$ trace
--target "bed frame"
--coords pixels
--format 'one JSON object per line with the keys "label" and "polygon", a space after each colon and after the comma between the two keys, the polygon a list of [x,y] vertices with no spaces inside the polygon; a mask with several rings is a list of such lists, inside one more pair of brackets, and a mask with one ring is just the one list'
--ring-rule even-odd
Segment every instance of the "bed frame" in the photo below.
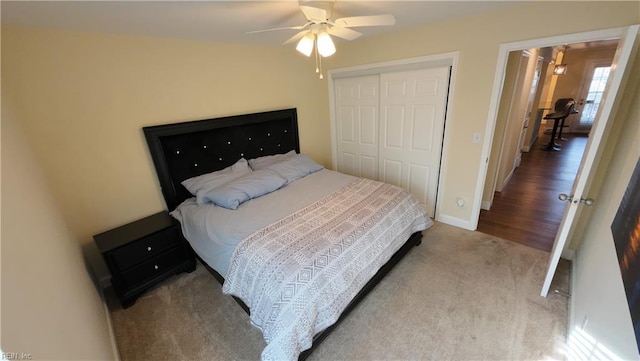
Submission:
{"label": "bed frame", "polygon": [[[180,184],[184,179],[222,169],[233,164],[242,157],[249,159],[261,156],[283,153],[292,150],[300,152],[296,109],[281,110],[187,122],[146,127],[143,129],[166,203],[169,210],[174,210],[181,202],[193,196]],[[299,360],[304,360],[406,254],[412,247],[421,244],[422,232],[416,232],[405,243],[365,286],[350,303],[335,324],[315,336],[312,347],[300,354]],[[196,255],[200,261],[220,283],[224,282],[224,277],[207,265],[200,257]],[[250,313],[249,309],[240,299],[234,298],[246,312]]]}

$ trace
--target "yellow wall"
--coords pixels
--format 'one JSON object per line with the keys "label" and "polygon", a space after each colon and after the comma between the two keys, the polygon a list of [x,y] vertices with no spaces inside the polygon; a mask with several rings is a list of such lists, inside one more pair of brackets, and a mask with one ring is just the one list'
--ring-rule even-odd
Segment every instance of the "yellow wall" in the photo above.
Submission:
{"label": "yellow wall", "polygon": [[[2,95],[11,95],[17,119],[22,123],[58,199],[64,216],[76,238],[80,239],[92,263],[102,264],[92,241],[92,235],[165,208],[141,128],[143,126],[294,107],[298,108],[301,150],[328,167],[330,161],[327,93],[318,80],[308,59],[289,48],[233,45],[168,39],[9,28],[2,31]],[[103,277],[106,271],[102,266],[97,272]]]}
{"label": "yellow wall", "polygon": [[[161,210],[164,206],[141,130],[142,126],[292,107],[298,107],[302,150],[326,166],[330,165],[331,156],[327,82],[316,79],[312,62],[289,47],[273,46],[238,45],[130,36],[2,28],[2,93],[12,95],[16,118],[23,125],[72,233],[86,249],[93,264],[97,261],[91,235]],[[553,4],[560,10],[550,12],[548,2],[532,2],[489,13],[337,45],[339,51],[324,64],[329,69],[456,51],[460,52],[458,73],[447,126],[451,135],[442,175],[444,180],[440,198],[442,214],[471,223],[471,205],[479,175],[482,144],[471,144],[473,132],[481,133],[486,142],[485,130],[499,44],[547,36],[629,25],[638,22],[639,3],[627,2],[618,4],[595,2]],[[457,196],[467,200],[465,208],[458,208],[455,203]]]}
{"label": "yellow wall", "polygon": [[548,109],[545,114],[549,112],[553,109],[554,104],[553,97],[557,81],[560,76],[553,74],[553,70],[558,63],[562,63],[563,52],[556,50],[558,49],[554,47],[551,59],[555,60],[553,63],[550,61],[546,63],[547,69],[545,77],[543,82],[540,83],[544,84],[539,103],[538,104],[538,108]]}
{"label": "yellow wall", "polygon": [[[441,214],[471,222],[471,201],[474,197],[480,170],[482,144],[471,144],[473,132],[481,133],[485,142],[488,136],[484,132],[487,121],[498,52],[500,44],[557,35],[624,26],[640,22],[640,5],[636,2],[607,2],[554,2],[552,9],[549,2],[528,2],[504,9],[407,30],[339,46],[334,59],[327,63],[328,67],[339,68],[456,51],[460,54],[454,97],[450,100],[452,117],[446,121],[450,136],[446,161],[443,165],[443,180],[438,201],[441,207]],[[457,207],[455,200],[459,197],[468,200],[464,208]]]}
{"label": "yellow wall", "polygon": [[2,267],[0,272],[2,288],[1,311],[1,347],[4,352],[29,354],[33,360],[112,360],[116,357],[112,347],[105,309],[99,294],[87,271],[77,239],[69,229],[49,189],[49,182],[44,176],[30,146],[25,140],[23,132],[8,104],[3,92],[2,105],[2,193],[1,197],[2,217]]}

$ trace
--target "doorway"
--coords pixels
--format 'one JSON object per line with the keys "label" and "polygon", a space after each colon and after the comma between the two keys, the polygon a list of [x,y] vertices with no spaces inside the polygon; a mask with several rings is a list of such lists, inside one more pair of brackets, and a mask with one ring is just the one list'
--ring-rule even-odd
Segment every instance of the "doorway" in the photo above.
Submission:
{"label": "doorway", "polygon": [[[585,148],[590,125],[579,121],[582,111],[589,100],[586,95],[589,89],[595,89],[594,93],[605,85],[606,81],[591,85],[595,68],[609,66],[613,60],[618,40],[570,43],[560,46],[528,49],[524,51],[541,56],[543,64],[539,84],[535,90],[534,105],[525,116],[530,119],[524,144],[520,143],[517,150],[523,157],[518,165],[509,169],[509,178],[500,177],[506,167],[491,163],[488,170],[497,169],[492,188],[490,183],[491,175],[487,173],[487,183],[478,222],[477,230],[545,251],[551,251],[561,222],[566,204],[558,200],[558,193],[569,193],[576,177]],[[563,146],[559,152],[550,152],[540,149],[544,143],[551,141],[549,133],[554,121],[545,122],[544,115],[552,111],[555,100],[560,98],[573,98],[580,104],[578,114],[568,117],[562,135],[552,141]],[[491,155],[495,164],[514,155],[502,153],[508,148],[503,145],[516,142],[513,132],[503,131],[498,121]],[[530,95],[531,87],[527,86],[509,90],[509,66],[501,98],[508,96],[505,91],[514,91],[511,99],[520,99]],[[565,74],[558,75],[553,72],[555,65],[563,64],[567,70]],[[521,51],[510,52],[510,59]],[[501,131],[504,139],[497,139]],[[598,94],[590,94],[593,99],[597,98]],[[505,121],[505,126],[508,130],[509,121]]]}

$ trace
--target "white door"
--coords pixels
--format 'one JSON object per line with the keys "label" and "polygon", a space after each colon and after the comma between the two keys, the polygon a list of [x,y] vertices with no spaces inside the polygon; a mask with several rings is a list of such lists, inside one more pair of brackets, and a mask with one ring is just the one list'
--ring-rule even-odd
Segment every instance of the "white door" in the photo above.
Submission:
{"label": "white door", "polygon": [[529,90],[529,95],[522,124],[522,129],[519,142],[515,165],[516,167],[520,166],[522,159],[522,152],[529,152],[529,146],[524,147],[530,127],[531,117],[534,111],[534,101],[536,96],[544,58],[542,57],[537,57],[536,67],[533,74],[531,86]]}
{"label": "white door", "polygon": [[378,147],[379,137],[378,133],[379,121],[379,75],[340,79],[335,80],[336,115],[337,165],[337,170],[346,174],[378,180]]}
{"label": "white door", "polygon": [[581,89],[581,95],[576,108],[578,115],[575,120],[571,123],[571,132],[588,133],[591,129],[604,92],[611,68],[611,61],[594,61],[587,64],[586,77],[583,82]]}
{"label": "white door", "polygon": [[[529,112],[533,103],[535,95],[535,87],[537,87],[537,80],[534,75],[532,86],[529,90],[529,95],[526,106],[523,110],[522,116],[522,120],[520,126],[520,130],[519,139],[514,160],[513,169],[515,172],[515,168],[519,167],[521,163],[522,157],[522,149],[523,149],[528,125],[529,121]],[[524,61],[524,69],[522,69],[522,76],[526,79],[528,68],[529,59],[532,55],[527,51],[522,51],[523,54],[521,62]],[[521,89],[520,91],[524,92],[526,89]],[[520,94],[521,98],[524,94]]]}
{"label": "white door", "polygon": [[444,129],[444,124],[449,78],[449,67],[436,68],[381,74],[380,79],[380,129],[379,168],[380,180],[403,187],[425,204],[430,217],[434,217]]}
{"label": "white door", "polygon": [[630,26],[620,41],[612,63],[611,70],[607,83],[589,138],[571,194],[571,198],[566,209],[553,245],[547,270],[541,293],[543,297],[547,296],[554,275],[562,252],[564,248],[569,234],[573,227],[578,206],[583,204],[581,200],[589,196],[583,194],[587,181],[592,174],[592,169],[595,158],[600,149],[600,145],[606,126],[618,105],[619,99],[622,95],[619,91],[624,77],[630,70],[629,61],[631,56],[638,47],[637,41],[640,25]]}

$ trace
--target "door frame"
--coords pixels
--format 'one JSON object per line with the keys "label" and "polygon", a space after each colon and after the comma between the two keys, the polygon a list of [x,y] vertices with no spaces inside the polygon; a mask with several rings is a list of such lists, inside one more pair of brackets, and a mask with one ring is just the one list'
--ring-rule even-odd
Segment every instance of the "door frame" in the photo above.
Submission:
{"label": "door frame", "polygon": [[453,111],[451,105],[451,101],[454,97],[455,88],[458,65],[459,52],[451,52],[384,62],[367,64],[330,70],[327,75],[328,81],[330,126],[331,136],[332,168],[337,170],[337,145],[336,138],[337,134],[336,125],[337,118],[336,114],[335,93],[335,80],[342,78],[379,74],[387,72],[392,72],[423,69],[446,66],[451,67],[448,96],[446,101],[445,122],[441,155],[438,182],[438,188],[436,197],[435,220],[440,220],[440,204],[439,199],[447,163],[447,156],[449,147],[451,127],[453,119]]}
{"label": "door frame", "polygon": [[[618,39],[623,40],[618,45],[613,64],[619,65],[616,74],[609,79],[606,91],[608,95],[605,109],[599,109],[594,125],[597,124],[597,133],[590,137],[584,154],[581,161],[580,167],[572,188],[572,197],[577,198],[566,207],[562,221],[551,252],[544,282],[542,286],[541,296],[546,297],[558,263],[562,253],[565,253],[565,246],[570,232],[575,225],[576,221],[575,215],[579,202],[582,198],[585,185],[595,175],[590,170],[597,152],[606,142],[604,132],[611,117],[615,113],[619,99],[618,94],[623,87],[626,79],[623,75],[631,70],[629,65],[637,46],[637,38],[640,25],[630,25],[632,26],[544,38],[501,45],[496,73],[494,80],[494,90],[492,95],[489,116],[487,124],[487,132],[490,136],[487,146],[487,152],[482,154],[488,157],[495,129],[496,117],[503,79],[503,75],[506,68],[506,58],[509,52],[534,47],[538,48],[591,41]],[[478,198],[473,206],[478,206],[482,197],[482,193],[475,193]],[[477,223],[479,216],[479,206],[478,213],[474,215]],[[482,179],[486,179],[486,167]],[[583,168],[587,169],[586,174],[583,174]],[[633,41],[630,46],[625,42]],[[604,143],[599,142],[602,138]]]}
{"label": "door frame", "polygon": [[[487,134],[487,141],[483,144],[480,175],[476,187],[474,200],[472,206],[472,213],[471,218],[473,229],[477,229],[481,207],[484,187],[487,177],[489,159],[494,138],[500,99],[503,87],[508,57],[509,53],[513,51],[520,51],[533,48],[543,48],[548,47],[561,46],[572,43],[577,43],[593,41],[619,39],[626,33],[629,27],[613,28],[579,33],[569,34],[521,41],[502,44],[500,45],[492,93],[490,100],[488,118],[485,129],[485,134]],[[614,97],[620,89],[615,89]]]}

